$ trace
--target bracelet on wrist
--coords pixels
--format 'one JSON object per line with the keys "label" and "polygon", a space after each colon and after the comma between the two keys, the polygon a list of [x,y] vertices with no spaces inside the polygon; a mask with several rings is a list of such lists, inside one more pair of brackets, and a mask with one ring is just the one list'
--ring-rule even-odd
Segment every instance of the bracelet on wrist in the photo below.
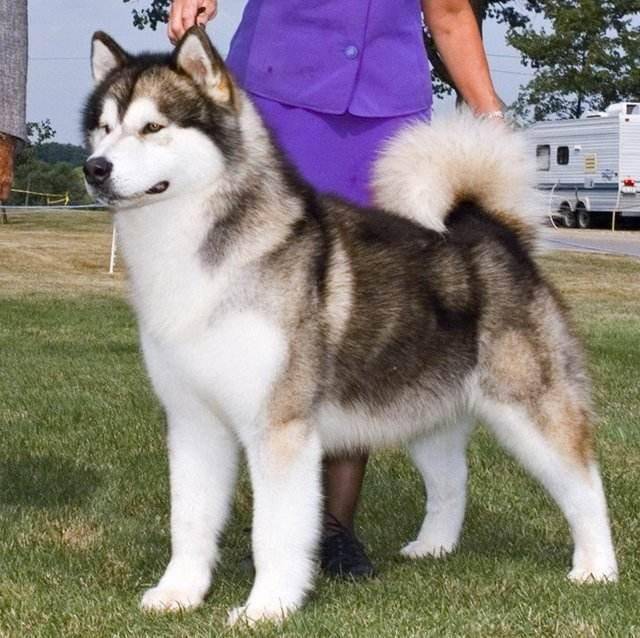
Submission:
{"label": "bracelet on wrist", "polygon": [[504,120],[505,118],[503,111],[499,110],[495,110],[497,111],[493,111],[481,113],[478,114],[478,117],[482,119],[489,120],[499,119]]}

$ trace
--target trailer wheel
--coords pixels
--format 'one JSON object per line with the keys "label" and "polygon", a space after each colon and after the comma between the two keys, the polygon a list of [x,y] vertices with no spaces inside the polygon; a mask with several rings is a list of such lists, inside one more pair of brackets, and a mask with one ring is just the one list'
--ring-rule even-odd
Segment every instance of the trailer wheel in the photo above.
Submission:
{"label": "trailer wheel", "polygon": [[571,209],[570,205],[565,202],[560,205],[559,209],[559,213],[562,218],[564,226],[568,228],[576,228],[577,224],[576,214]]}
{"label": "trailer wheel", "polygon": [[593,219],[591,214],[585,207],[581,207],[577,209],[577,223],[579,228],[583,229],[587,229],[593,227]]}

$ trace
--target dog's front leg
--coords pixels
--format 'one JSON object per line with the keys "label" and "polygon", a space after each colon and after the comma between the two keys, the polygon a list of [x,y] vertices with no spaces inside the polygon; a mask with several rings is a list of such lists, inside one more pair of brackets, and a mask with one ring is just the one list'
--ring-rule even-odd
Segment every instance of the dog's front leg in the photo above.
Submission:
{"label": "dog's front leg", "polygon": [[202,406],[192,403],[189,410],[184,410],[187,399],[183,394],[183,405],[180,414],[168,413],[168,434],[171,492],[171,525],[172,555],[166,570],[156,587],[149,589],[142,598],[141,607],[146,610],[159,611],[175,611],[193,608],[201,604],[210,586],[212,570],[218,558],[218,538],[228,517],[237,464],[237,444],[233,436]]}
{"label": "dog's front leg", "polygon": [[306,420],[295,419],[284,423],[269,423],[264,431],[246,448],[254,494],[253,551],[256,573],[255,582],[245,605],[231,611],[229,618],[230,625],[239,621],[251,624],[261,620],[281,620],[302,604],[306,592],[311,588],[315,567],[315,553],[319,537],[321,516],[321,447],[318,435]]}

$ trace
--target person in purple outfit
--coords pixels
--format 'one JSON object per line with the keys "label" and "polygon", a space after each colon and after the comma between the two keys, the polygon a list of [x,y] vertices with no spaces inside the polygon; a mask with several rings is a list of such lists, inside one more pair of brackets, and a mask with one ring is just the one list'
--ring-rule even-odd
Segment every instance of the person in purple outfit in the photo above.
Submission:
{"label": "person in purple outfit", "polygon": [[[430,118],[432,98],[429,68],[422,38],[423,17],[450,75],[468,106],[477,114],[501,118],[501,103],[494,89],[476,19],[468,0],[248,0],[239,26],[232,41],[227,62],[240,86],[248,92],[283,150],[305,179],[319,191],[337,194],[360,205],[370,205],[372,197],[369,187],[370,170],[381,144],[407,123]],[[372,576],[375,571],[354,531],[354,519],[368,458],[364,455],[324,459],[325,519],[320,555],[321,568],[329,575],[354,578]],[[217,0],[172,0],[168,30],[170,41],[176,42],[193,23],[205,24],[217,14]]]}

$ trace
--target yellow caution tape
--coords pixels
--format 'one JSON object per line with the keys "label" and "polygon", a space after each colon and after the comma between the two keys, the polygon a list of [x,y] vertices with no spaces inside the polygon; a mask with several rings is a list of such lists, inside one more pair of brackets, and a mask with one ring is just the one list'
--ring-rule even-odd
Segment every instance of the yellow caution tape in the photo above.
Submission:
{"label": "yellow caution tape", "polygon": [[70,198],[68,192],[62,193],[51,193],[32,191],[28,190],[16,189],[12,188],[11,191],[13,192],[39,196],[46,197],[46,205],[57,205],[59,204],[68,205]]}

